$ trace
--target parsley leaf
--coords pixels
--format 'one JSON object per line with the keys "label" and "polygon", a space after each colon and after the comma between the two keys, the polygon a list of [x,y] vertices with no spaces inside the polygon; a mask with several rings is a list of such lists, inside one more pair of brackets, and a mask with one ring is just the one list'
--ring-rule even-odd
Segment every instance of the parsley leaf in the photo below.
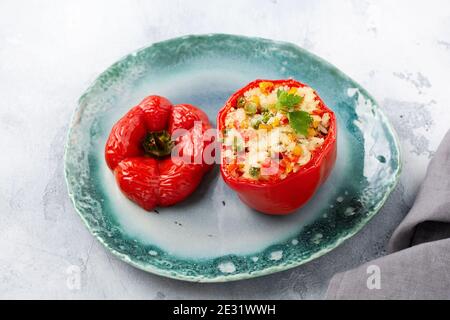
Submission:
{"label": "parsley leaf", "polygon": [[309,114],[308,112],[302,111],[293,111],[288,113],[288,117],[290,126],[296,131],[296,133],[306,136],[308,132],[307,131],[309,127],[312,122],[312,118]]}
{"label": "parsley leaf", "polygon": [[287,112],[294,108],[294,107],[298,105],[303,101],[303,97],[294,94],[290,94],[286,91],[282,90],[279,89],[277,92],[277,96],[278,100],[277,104],[277,108],[283,111]]}
{"label": "parsley leaf", "polygon": [[255,177],[253,178],[259,177],[260,173],[260,168],[255,167],[251,167],[249,170],[249,172],[250,176]]}

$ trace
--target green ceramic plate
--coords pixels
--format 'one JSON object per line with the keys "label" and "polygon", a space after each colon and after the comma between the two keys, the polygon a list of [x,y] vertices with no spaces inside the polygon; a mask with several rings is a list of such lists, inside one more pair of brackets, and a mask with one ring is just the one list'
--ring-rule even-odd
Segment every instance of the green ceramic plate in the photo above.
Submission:
{"label": "green ceramic plate", "polygon": [[[359,85],[327,62],[292,44],[262,39],[220,34],[188,36],[157,43],[126,56],[106,70],[81,97],[74,115],[67,141],[65,157],[65,172],[70,196],[77,211],[89,229],[107,248],[121,259],[143,270],[171,278],[202,282],[214,282],[238,280],[269,274],[297,266],[327,253],[362,228],[378,211],[396,184],[400,169],[399,148],[392,128],[372,97]],[[314,87],[328,106],[334,110],[338,119],[338,157],[333,173],[312,200],[297,213],[283,217],[273,217],[260,214],[244,206],[222,180],[216,169],[207,175],[198,190],[187,200],[173,207],[158,209],[159,214],[145,212],[124,197],[118,189],[103,157],[104,144],[112,126],[125,112],[149,94],[159,94],[167,97],[174,103],[190,103],[203,108],[214,124],[218,110],[235,90],[257,78],[282,79],[291,77]]]}

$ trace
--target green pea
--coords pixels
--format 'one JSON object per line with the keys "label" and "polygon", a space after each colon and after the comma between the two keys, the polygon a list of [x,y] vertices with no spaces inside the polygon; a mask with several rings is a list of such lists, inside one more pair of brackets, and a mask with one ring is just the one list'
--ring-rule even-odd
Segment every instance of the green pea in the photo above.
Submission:
{"label": "green pea", "polygon": [[257,105],[255,103],[251,102],[246,102],[244,108],[246,114],[251,115],[255,114],[257,111]]}

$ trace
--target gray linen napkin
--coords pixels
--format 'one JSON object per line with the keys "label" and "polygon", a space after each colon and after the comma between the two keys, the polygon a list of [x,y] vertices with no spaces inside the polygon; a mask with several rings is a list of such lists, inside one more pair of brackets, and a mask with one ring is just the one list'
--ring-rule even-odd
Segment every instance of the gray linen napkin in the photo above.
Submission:
{"label": "gray linen napkin", "polygon": [[406,217],[393,233],[388,246],[390,254],[372,261],[352,270],[337,274],[331,279],[326,295],[326,299],[450,299],[450,129],[440,145],[429,165],[425,179],[418,194],[413,206]]}

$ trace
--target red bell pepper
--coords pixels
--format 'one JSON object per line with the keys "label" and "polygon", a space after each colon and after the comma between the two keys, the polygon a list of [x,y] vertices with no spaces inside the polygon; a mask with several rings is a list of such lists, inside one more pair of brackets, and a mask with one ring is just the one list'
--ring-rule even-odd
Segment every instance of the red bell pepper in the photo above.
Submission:
{"label": "red bell pepper", "polygon": [[[312,197],[319,187],[328,177],[334,165],[336,158],[336,119],[334,114],[316,94],[320,106],[313,112],[318,115],[325,113],[329,113],[330,117],[328,132],[324,142],[321,146],[312,151],[311,158],[309,162],[299,168],[297,172],[291,172],[284,180],[276,179],[271,179],[264,181],[239,177],[232,173],[222,161],[220,170],[223,178],[230,188],[237,192],[240,199],[249,206],[263,213],[278,215],[288,214],[293,212],[302,206]],[[252,82],[232,95],[220,111],[217,118],[218,130],[222,133],[225,128],[225,120],[227,115],[231,108],[236,107],[238,99],[247,91],[259,86],[260,82],[272,83],[276,86],[303,87],[306,85],[294,80],[257,80]]]}
{"label": "red bell pepper", "polygon": [[[129,111],[113,126],[105,147],[105,158],[108,166],[114,172],[117,183],[124,194],[130,199],[146,210],[151,210],[157,206],[168,206],[178,203],[190,195],[199,184],[203,176],[211,166],[203,162],[203,152],[208,143],[203,140],[203,133],[211,127],[206,114],[199,109],[191,105],[185,104],[174,105],[164,97],[156,96],[149,96]],[[190,161],[181,161],[170,156],[174,146],[180,150],[179,154]],[[172,137],[177,129],[185,129],[188,133],[175,139]],[[201,155],[201,161],[194,161],[194,157]],[[199,125],[194,126],[194,121],[198,121]]]}

